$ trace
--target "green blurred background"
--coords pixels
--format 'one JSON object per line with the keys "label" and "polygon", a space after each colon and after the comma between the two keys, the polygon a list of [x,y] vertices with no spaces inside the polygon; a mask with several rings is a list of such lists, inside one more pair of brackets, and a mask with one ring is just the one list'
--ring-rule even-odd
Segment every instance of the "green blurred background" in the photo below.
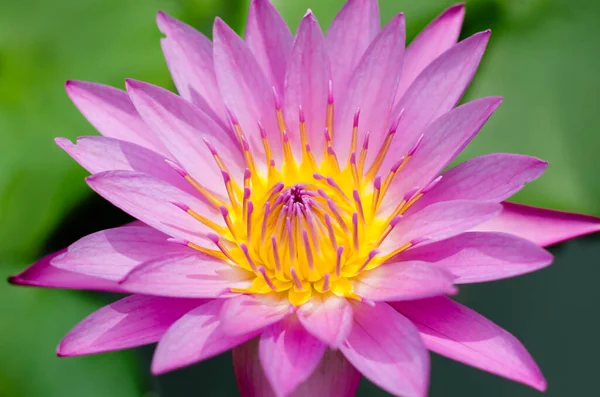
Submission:
{"label": "green blurred background", "polygon": [[[128,217],[93,195],[84,182],[85,172],[52,142],[54,136],[74,137],[96,133],[69,101],[62,86],[67,79],[93,80],[123,88],[124,78],[131,77],[174,89],[159,47],[159,33],[155,25],[155,12],[162,9],[210,35],[213,17],[219,15],[241,33],[249,0],[25,0],[0,2],[0,275],[4,277],[19,271],[46,252],[62,248],[83,235],[126,222]],[[466,96],[504,95],[505,102],[477,139],[462,155],[461,159],[488,152],[516,152],[537,156],[551,162],[547,173],[514,199],[523,203],[600,215],[600,200],[598,112],[600,87],[600,2],[595,0],[468,0],[463,37],[489,27],[494,32],[482,66]],[[148,375],[152,347],[82,358],[59,359],[53,354],[59,339],[77,322],[92,311],[116,297],[104,294],[12,287],[0,283],[0,397],[75,396],[147,397],[160,396],[236,396],[230,358],[227,354],[201,364],[159,377]],[[551,268],[513,280],[462,287],[459,299],[514,333],[525,343],[549,379],[549,396],[599,395],[597,381],[600,322],[597,318],[600,237],[588,236],[551,248],[557,259]],[[438,357],[433,359],[431,396],[536,396],[536,391]],[[383,22],[402,10],[406,14],[410,39],[453,0],[380,0]],[[327,27],[344,0],[273,0],[289,23],[294,27],[308,7],[312,8],[323,27]],[[368,396],[387,395],[363,380],[359,395]]]}

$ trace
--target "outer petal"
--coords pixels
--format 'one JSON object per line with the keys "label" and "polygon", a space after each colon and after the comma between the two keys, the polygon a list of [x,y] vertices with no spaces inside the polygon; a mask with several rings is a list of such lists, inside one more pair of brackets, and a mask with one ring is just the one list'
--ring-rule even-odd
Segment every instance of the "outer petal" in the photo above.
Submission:
{"label": "outer petal", "polygon": [[395,301],[419,299],[440,295],[457,293],[457,289],[453,286],[454,280],[452,273],[441,267],[418,261],[387,263],[367,272],[355,281],[354,286],[355,292],[362,297],[377,301]]}
{"label": "outer petal", "polygon": [[265,330],[260,338],[259,347],[259,358],[266,376],[277,396],[287,396],[292,392],[303,382],[308,379],[319,363],[327,346],[308,333],[296,319],[288,317],[288,319],[274,324]]}
{"label": "outer petal", "polygon": [[461,362],[528,385],[542,391],[546,389],[546,382],[540,370],[522,344],[512,335],[477,313],[445,297],[438,297],[424,300],[394,303],[393,307],[406,316],[417,326],[427,347],[432,351]]}
{"label": "outer petal", "polygon": [[396,96],[396,101],[400,100],[408,88],[420,73],[433,61],[440,55],[457,43],[463,21],[465,12],[465,8],[464,4],[457,4],[447,9],[426,27],[411,43],[406,52],[403,70]]}
{"label": "outer petal", "polygon": [[525,184],[538,178],[547,169],[547,162],[532,157],[516,154],[496,153],[473,158],[445,172],[441,180],[409,209],[409,213],[415,212],[435,202],[464,199],[471,200],[494,202],[500,202],[523,188]]}
{"label": "outer petal", "polygon": [[276,88],[279,93],[283,93],[284,78],[292,47],[293,39],[292,35],[286,23],[269,0],[253,0],[250,7],[246,29],[245,40],[261,68],[271,83]]}
{"label": "outer petal", "polygon": [[41,287],[75,289],[82,289],[106,291],[118,292],[122,292],[122,288],[116,282],[60,269],[50,264],[54,258],[66,252],[66,249],[46,256],[39,260],[22,272],[7,279],[11,284]]}
{"label": "outer petal", "polygon": [[173,324],[168,330],[157,346],[152,363],[152,374],[160,374],[192,364],[206,359],[226,351],[256,336],[256,333],[231,337],[223,333],[219,316],[225,300],[220,299],[210,301],[190,311]]}
{"label": "outer petal", "polygon": [[142,293],[163,296],[194,298],[214,298],[231,288],[246,288],[250,286],[251,278],[251,273],[237,267],[233,267],[221,260],[198,252],[176,253],[151,259],[132,270],[121,282],[121,286],[128,292]]}
{"label": "outer petal", "polygon": [[583,235],[600,231],[600,218],[592,216],[558,211],[549,209],[539,208],[512,203],[504,202],[502,212],[496,217],[487,222],[476,227],[476,231],[492,231],[508,233],[527,239],[541,246],[547,246]]}
{"label": "outer petal", "polygon": [[68,333],[58,346],[57,351],[58,356],[71,356],[91,354],[130,348],[157,342],[167,330],[169,326],[187,312],[204,302],[200,300],[163,298],[150,296],[132,295],[102,308],[87,317]]}
{"label": "outer petal", "polygon": [[[361,377],[359,372],[347,361],[339,351],[327,350],[324,355],[318,367],[313,371],[312,375],[293,392],[290,397],[308,397],[321,396],[354,397]],[[273,390],[269,384],[259,360],[257,340],[252,340],[233,349],[233,363],[238,386],[242,397],[275,397]]]}
{"label": "outer petal", "polygon": [[125,92],[116,88],[100,84],[71,80],[66,82],[66,91],[70,98],[85,117],[102,135],[134,143],[166,156],[170,156],[163,145],[155,138],[141,118]]}
{"label": "outer petal", "polygon": [[392,394],[409,397],[427,395],[429,372],[429,357],[417,330],[410,321],[398,313],[386,303],[380,302],[373,307],[362,304],[354,304],[354,315],[355,323],[347,340],[340,348],[345,357],[365,376],[378,386]]}
{"label": "outer petal", "polygon": [[260,134],[259,121],[265,129],[276,163],[281,165],[281,144],[280,133],[276,118],[275,105],[272,87],[268,81],[250,50],[238,35],[221,20],[217,18],[214,25],[214,57],[217,79],[226,106],[231,111],[246,137],[254,154],[256,161],[260,164],[264,164],[264,149]]}
{"label": "outer petal", "polygon": [[498,97],[487,97],[467,103],[448,112],[427,127],[424,134],[424,138],[416,151],[402,170],[401,175],[393,180],[381,205],[383,211],[390,210],[397,205],[398,197],[402,197],[411,189],[417,187],[423,189],[458,155],[480,130],[500,104],[503,99]]}
{"label": "outer petal", "polygon": [[535,271],[549,265],[553,258],[551,254],[529,241],[518,237],[503,233],[467,232],[448,239],[412,249],[401,255],[401,260],[415,260],[433,263],[450,271],[456,278],[454,283],[469,283],[489,281],[511,277]]}
{"label": "outer petal", "polygon": [[334,91],[339,92],[344,91],[347,82],[365,51],[379,32],[381,27],[378,0],[348,0],[332,22],[327,33],[326,42],[331,61],[332,73],[334,77]]}
{"label": "outer petal", "polygon": [[468,230],[490,219],[499,213],[502,207],[498,204],[473,201],[457,200],[458,201],[445,202],[433,204],[418,212],[400,220],[380,246],[381,253],[386,254],[410,242],[423,239],[432,240],[438,240],[452,236]]}
{"label": "outer petal", "polygon": [[184,239],[202,245],[210,242],[207,235],[211,230],[171,203],[173,202],[184,203],[197,212],[220,224],[224,224],[215,210],[207,204],[184,192],[164,182],[158,180],[146,174],[127,171],[109,171],[90,176],[86,180],[95,191],[110,202],[148,225],[174,237]]}
{"label": "outer petal", "polygon": [[345,340],[351,328],[353,318],[351,305],[344,299],[332,295],[323,297],[314,296],[306,303],[297,309],[297,315],[300,322],[306,329],[310,333],[324,342],[333,348],[338,348],[341,343]]}
{"label": "outer petal", "polygon": [[[362,143],[366,133],[370,130],[372,143],[376,146],[381,143],[387,123],[389,114],[401,73],[404,55],[405,37],[405,22],[403,14],[399,14],[391,20],[375,39],[366,51],[350,78],[347,87],[336,97],[341,99],[339,109],[335,118],[334,137],[335,148],[338,156],[343,159],[347,158],[351,147],[350,135],[352,131],[355,113],[360,107],[360,124],[358,142]],[[368,152],[367,164],[369,164],[377,153],[373,150]]]}
{"label": "outer petal", "polygon": [[479,64],[490,36],[490,31],[485,31],[474,35],[462,41],[445,52],[423,70],[409,88],[405,94],[395,106],[391,116],[392,121],[402,112],[402,117],[398,129],[401,133],[401,137],[397,136],[392,142],[388,152],[393,155],[387,155],[380,169],[386,173],[398,160],[400,156],[405,155],[423,132],[426,126],[451,109],[457,104],[468,86]]}
{"label": "outer petal", "polygon": [[287,299],[280,299],[269,296],[249,295],[240,295],[227,300],[221,312],[220,318],[224,332],[229,335],[240,335],[250,333],[264,328],[274,323],[279,321],[290,314],[290,305]]}
{"label": "outer petal", "polygon": [[317,21],[312,13],[308,13],[302,20],[299,26],[286,76],[285,89],[285,111],[286,125],[289,131],[291,140],[298,156],[302,153],[302,148],[299,131],[299,108],[302,107],[305,118],[308,141],[319,162],[325,146],[324,132],[326,125],[326,118],[328,99],[328,88],[331,77],[329,61],[323,35]]}
{"label": "outer petal", "polygon": [[213,50],[211,41],[204,35],[185,23],[181,22],[161,11],[157,15],[157,23],[162,33],[167,37],[160,40],[167,63],[175,84],[180,95],[200,108],[212,118],[223,126],[227,126],[227,117],[216,79],[213,60]]}

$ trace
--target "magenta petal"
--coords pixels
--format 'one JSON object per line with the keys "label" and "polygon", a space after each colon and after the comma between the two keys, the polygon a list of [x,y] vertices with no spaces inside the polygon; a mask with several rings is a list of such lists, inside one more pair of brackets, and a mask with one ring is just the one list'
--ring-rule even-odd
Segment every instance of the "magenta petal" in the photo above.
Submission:
{"label": "magenta petal", "polygon": [[495,153],[476,157],[464,162],[444,173],[441,180],[409,209],[408,213],[415,212],[435,202],[464,199],[471,200],[495,202],[501,202],[523,188],[525,184],[538,178],[547,169],[547,162],[538,159],[533,157],[516,154]]}
{"label": "magenta petal", "polygon": [[333,348],[338,348],[341,343],[345,340],[351,328],[353,319],[352,312],[352,307],[345,299],[334,296],[322,297],[314,296],[306,303],[297,309],[297,315],[300,322],[306,329],[310,333]]}
{"label": "magenta petal", "polygon": [[440,55],[450,48],[457,42],[463,21],[465,12],[465,8],[464,4],[457,4],[447,9],[425,28],[419,34],[411,43],[406,50],[405,61],[401,77],[396,96],[396,101],[400,100],[408,88],[420,73],[433,61]]}
{"label": "magenta petal", "polygon": [[442,267],[418,261],[387,263],[367,272],[355,279],[354,290],[359,296],[376,301],[395,301],[419,299],[440,295],[457,293],[454,284],[454,277],[451,272]]}
{"label": "magenta petal", "polygon": [[152,361],[152,373],[157,375],[196,363],[226,351],[256,336],[256,333],[236,336],[228,336],[223,332],[219,318],[219,314],[225,300],[217,299],[204,304],[190,311],[177,320],[168,330],[159,342]]}
{"label": "magenta petal", "polygon": [[454,283],[471,283],[496,280],[515,276],[535,271],[550,265],[553,259],[552,255],[532,242],[509,234],[488,232],[467,232],[448,239],[419,247],[407,251],[401,255],[401,260],[411,261],[415,260],[433,263],[450,271],[456,278]]}
{"label": "magenta petal", "polygon": [[340,92],[344,91],[348,80],[365,51],[379,32],[381,25],[377,0],[348,0],[332,22],[327,32],[326,42],[331,63],[331,68],[334,79],[334,92]]}
{"label": "magenta petal", "polygon": [[394,303],[393,307],[406,316],[417,326],[428,349],[450,358],[475,367],[528,385],[543,392],[546,388],[546,382],[540,370],[522,344],[512,335],[477,313],[445,297],[438,297],[424,300],[401,302]]}
{"label": "magenta petal", "polygon": [[9,278],[8,281],[13,284],[19,285],[54,288],[80,289],[119,292],[123,292],[122,288],[116,282],[61,269],[51,265],[51,261],[56,257],[66,252],[66,249],[46,256],[39,260],[22,272]]}
{"label": "magenta petal", "polygon": [[219,259],[197,252],[191,252],[170,254],[151,259],[135,268],[121,281],[121,285],[127,292],[142,293],[163,296],[195,298],[215,298],[232,288],[249,288],[253,274],[238,267],[234,267]]}
{"label": "magenta petal", "polygon": [[184,314],[203,303],[201,300],[181,299],[174,299],[140,295],[132,295],[104,307],[91,314],[70,331],[61,342],[57,349],[57,355],[62,356],[76,356],[125,349],[157,342],[172,324]]}
{"label": "magenta petal", "polygon": [[327,346],[306,331],[300,323],[294,318],[288,317],[287,321],[281,321],[272,325],[264,331],[260,338],[259,345],[259,357],[267,379],[275,392],[276,396],[287,396],[309,377],[318,365]]}
{"label": "magenta petal", "polygon": [[346,358],[366,377],[381,388],[394,395],[410,397],[425,396],[427,392],[429,377],[429,355],[415,326],[406,318],[397,312],[385,302],[378,302],[374,307],[363,304],[354,304],[354,315],[355,323],[345,343],[341,345],[340,349]]}
{"label": "magenta petal", "polygon": [[251,3],[246,28],[245,41],[252,52],[258,63],[271,83],[276,88],[279,93],[283,93],[283,87],[285,74],[292,47],[293,39],[292,35],[286,23],[269,0],[253,0]]}
{"label": "magenta petal", "polygon": [[291,305],[287,299],[281,299],[268,295],[264,296],[258,295],[241,295],[228,299],[221,312],[220,318],[222,323],[223,331],[229,335],[238,335],[250,333],[264,328],[286,317],[290,312]]}
{"label": "magenta petal", "polygon": [[559,211],[522,205],[513,203],[504,202],[502,212],[496,217],[487,222],[476,227],[475,230],[509,233],[529,240],[541,246],[547,246],[567,240],[575,237],[600,231],[600,218],[592,216]]}

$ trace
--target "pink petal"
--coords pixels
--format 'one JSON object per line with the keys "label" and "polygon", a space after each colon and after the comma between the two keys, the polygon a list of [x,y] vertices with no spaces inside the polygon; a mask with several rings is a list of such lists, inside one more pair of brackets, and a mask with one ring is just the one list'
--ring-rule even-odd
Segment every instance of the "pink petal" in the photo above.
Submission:
{"label": "pink petal", "polygon": [[395,301],[419,299],[446,294],[454,294],[458,291],[454,286],[454,278],[452,274],[441,266],[437,266],[418,261],[386,263],[372,270],[366,272],[354,281],[354,291],[361,297],[377,301]]}
{"label": "pink petal", "polygon": [[264,149],[260,134],[259,122],[264,126],[276,164],[281,164],[281,144],[280,133],[276,118],[274,93],[271,86],[250,50],[238,35],[221,20],[217,18],[214,25],[213,35],[214,39],[214,57],[217,79],[225,104],[238,122],[245,135],[259,165],[265,165]]}
{"label": "pink petal", "polygon": [[538,178],[547,169],[547,162],[532,157],[516,154],[496,153],[473,158],[445,172],[440,182],[438,183],[409,209],[409,213],[415,212],[435,202],[464,199],[481,201],[500,202],[523,188],[525,184]]}
{"label": "pink petal", "polygon": [[347,340],[340,348],[345,357],[366,377],[375,384],[391,394],[409,397],[418,396],[423,396],[427,395],[429,372],[429,356],[416,328],[409,320],[397,312],[385,302],[379,302],[373,307],[363,304],[354,304],[354,315],[355,323]]}
{"label": "pink petal", "polygon": [[551,254],[529,241],[512,235],[501,233],[467,232],[451,238],[409,250],[402,255],[400,259],[410,261],[415,260],[433,263],[450,271],[456,278],[454,283],[471,283],[496,280],[515,276],[535,271],[550,265],[553,258]]}
{"label": "pink petal", "polygon": [[159,230],[173,237],[184,239],[201,245],[212,244],[206,235],[213,231],[173,204],[175,202],[186,204],[192,209],[213,221],[223,225],[221,214],[217,214],[216,210],[198,199],[162,181],[156,179],[146,174],[128,171],[109,171],[93,175],[86,179],[91,188],[114,205],[150,226]]}
{"label": "pink petal", "polygon": [[165,162],[165,157],[145,148],[132,143],[112,138],[90,136],[78,138],[75,144],[65,138],[56,138],[55,142],[83,167],[91,173],[94,174],[106,171],[119,170],[126,170],[146,173],[175,186],[189,193],[196,195],[197,191]]}
{"label": "pink petal", "polygon": [[308,333],[296,319],[288,317],[287,321],[281,321],[267,328],[260,337],[259,346],[259,358],[266,376],[277,396],[287,396],[292,392],[303,382],[308,379],[319,363],[327,346]]}
{"label": "pink petal", "polygon": [[442,54],[421,72],[394,108],[391,115],[393,121],[402,111],[402,117],[397,131],[401,131],[401,136],[395,137],[388,151],[389,155],[384,160],[380,169],[386,173],[412,147],[428,125],[439,117],[453,108],[459,101],[469,84],[479,64],[490,36],[490,31],[485,31],[474,35],[460,42]]}
{"label": "pink petal", "polygon": [[[354,397],[361,377],[359,372],[347,361],[339,351],[327,350],[319,364],[310,377],[297,388],[289,397],[297,397],[332,396],[339,397]],[[267,380],[259,359],[258,348],[258,341],[255,339],[233,348],[233,359],[234,369],[241,397],[274,397],[275,393]]]}
{"label": "pink petal", "polygon": [[91,124],[104,136],[134,143],[168,157],[169,154],[160,141],[155,138],[139,115],[125,92],[115,88],[101,84],[69,80],[66,84],[66,91],[72,101]]}
{"label": "pink petal", "polygon": [[306,303],[297,309],[297,315],[300,322],[306,329],[310,333],[333,348],[338,348],[341,343],[345,340],[352,326],[352,307],[345,299],[334,296],[321,297],[314,296]]}
{"label": "pink petal", "polygon": [[[418,148],[398,177],[394,179],[382,204],[383,211],[390,210],[397,205],[398,197],[402,197],[411,189],[416,187],[425,188],[464,148],[480,130],[500,104],[502,99],[498,97],[488,97],[469,102],[450,111],[436,120],[425,129],[424,137]],[[385,170],[386,175],[389,170]]]}
{"label": "pink petal", "polygon": [[54,258],[66,252],[66,248],[55,253],[45,256],[23,271],[15,276],[11,276],[8,280],[11,284],[19,285],[54,288],[81,289],[117,292],[122,292],[122,288],[116,282],[60,269],[50,264]]}
{"label": "pink petal", "polygon": [[241,181],[244,167],[243,156],[236,137],[229,131],[223,129],[198,108],[182,98],[162,88],[146,83],[128,79],[126,83],[128,91],[134,104],[142,117],[156,135],[164,144],[176,160],[188,173],[205,187],[214,192],[226,197],[226,191],[221,170],[214,159],[209,148],[203,139],[207,140],[217,151],[234,177]]}
{"label": "pink petal", "polygon": [[305,117],[308,142],[314,150],[315,156],[319,162],[325,147],[324,133],[326,125],[326,117],[328,102],[329,83],[331,76],[329,61],[323,35],[317,21],[312,13],[308,13],[302,20],[299,26],[291,57],[286,75],[285,92],[285,111],[286,125],[290,133],[290,138],[299,160],[302,148],[299,130],[299,110],[301,106]]}
{"label": "pink petal", "polygon": [[380,22],[378,0],[348,0],[329,27],[326,37],[326,42],[330,58],[335,93],[344,91],[347,82],[362,56],[380,30]]}
{"label": "pink petal", "polygon": [[465,8],[464,4],[457,4],[447,9],[425,28],[419,34],[411,43],[406,51],[405,60],[402,74],[395,99],[399,101],[412,83],[421,72],[433,61],[457,42],[463,21],[465,12]]}
{"label": "pink petal", "polygon": [[424,239],[430,241],[444,239],[468,230],[490,219],[499,213],[502,207],[498,204],[463,200],[458,200],[433,204],[414,214],[409,215],[399,221],[394,228],[380,246],[380,254],[386,254],[410,242],[414,242]]}
{"label": "pink petal", "polygon": [[219,259],[197,252],[177,253],[164,255],[157,258],[151,259],[135,268],[121,281],[121,286],[128,292],[140,293],[164,296],[192,298],[215,298],[230,288],[246,288],[250,286],[252,274],[240,268],[234,267]]}
{"label": "pink petal", "polygon": [[[360,108],[360,117],[358,141],[360,145],[366,133],[370,130],[371,136],[371,144],[377,147],[383,141],[386,125],[393,121],[388,118],[401,73],[404,54],[405,38],[405,22],[403,14],[399,14],[388,23],[375,39],[366,51],[349,79],[346,89],[334,97],[340,99],[340,104],[337,110],[333,135],[341,137],[335,140],[335,147],[337,154],[340,158],[347,158],[351,147],[351,140],[349,135],[352,130],[356,111]],[[368,152],[367,165],[371,162],[377,153],[377,149]]]}
{"label": "pink petal", "polygon": [[91,314],[70,331],[60,343],[57,349],[58,356],[76,356],[131,348],[157,342],[164,334],[172,323],[189,311],[202,304],[203,300],[177,299],[138,295],[132,295],[104,307]]}
{"label": "pink petal", "polygon": [[394,303],[393,307],[406,316],[417,326],[428,349],[450,358],[475,367],[528,385],[543,392],[546,388],[546,382],[541,372],[525,348],[515,337],[482,316],[468,308],[457,303],[446,297],[438,297],[424,300],[401,302]]}
{"label": "pink petal", "polygon": [[177,369],[212,357],[228,350],[256,336],[257,333],[234,336],[229,336],[224,333],[218,316],[224,304],[224,299],[216,299],[202,305],[188,312],[173,324],[159,342],[154,354],[152,365],[152,373],[156,375]]}
{"label": "pink petal", "polygon": [[166,60],[174,82],[180,95],[200,108],[214,120],[224,126],[228,125],[227,116],[215,75],[213,59],[213,47],[211,41],[205,36],[190,26],[176,19],[161,11],[157,15],[157,23],[161,32],[167,36],[161,39],[161,43]]}
{"label": "pink petal", "polygon": [[482,231],[502,232],[512,234],[529,240],[540,246],[549,246],[575,237],[600,231],[600,218],[592,216],[533,207],[512,203],[504,202],[502,212],[496,217],[487,222],[476,227],[475,230]]}
{"label": "pink petal", "polygon": [[245,40],[246,42],[271,85],[275,87],[279,93],[284,93],[283,89],[285,73],[292,48],[293,38],[291,33],[286,23],[269,0],[254,0],[251,2],[246,29]]}
{"label": "pink petal", "polygon": [[94,233],[83,238],[70,245],[67,251],[52,260],[52,265],[61,269],[115,281],[119,281],[135,267],[150,259],[164,255],[189,253],[195,251],[188,247],[183,245],[167,241],[168,236],[148,226],[124,226]]}
{"label": "pink petal", "polygon": [[221,312],[220,318],[224,332],[229,335],[238,335],[250,333],[264,328],[286,317],[290,312],[291,307],[287,299],[280,299],[270,295],[240,295],[227,300]]}

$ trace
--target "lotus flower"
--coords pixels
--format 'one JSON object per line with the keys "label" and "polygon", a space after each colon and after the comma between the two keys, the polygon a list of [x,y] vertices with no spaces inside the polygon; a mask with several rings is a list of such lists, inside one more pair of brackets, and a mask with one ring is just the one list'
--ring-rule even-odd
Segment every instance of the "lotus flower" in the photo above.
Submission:
{"label": "lotus flower", "polygon": [[348,0],[325,35],[310,10],[301,20],[295,38],[268,0],[253,0],[250,9],[245,39],[241,39],[219,18],[214,25],[214,44],[194,29],[161,12],[158,16],[164,54],[179,94],[136,80],[126,80],[127,92],[94,83],[68,81],[68,96],[103,136],[79,138],[75,144],[60,137],[56,143],[92,174],[86,181],[93,190],[140,222],[91,234],[10,279],[14,284],[113,291],[132,294],[89,315],[64,338],[57,350],[59,356],[75,356],[123,349],[158,342],[152,365],[153,374],[161,374],[233,349],[234,368],[242,396],[353,396],[362,375],[395,396],[425,396],[428,390],[429,350],[543,391],[547,383],[530,355],[516,338],[480,315],[449,298],[459,284],[498,280],[547,267],[553,258],[541,247],[599,229],[599,219],[502,202],[545,171],[546,162],[525,155],[491,154],[475,158],[446,171],[442,171],[475,136],[502,101],[497,97],[482,98],[457,106],[481,59],[491,32],[486,30],[457,43],[464,12],[462,4],[450,8],[438,17],[405,50],[405,20],[401,13],[381,28],[376,0]]}

